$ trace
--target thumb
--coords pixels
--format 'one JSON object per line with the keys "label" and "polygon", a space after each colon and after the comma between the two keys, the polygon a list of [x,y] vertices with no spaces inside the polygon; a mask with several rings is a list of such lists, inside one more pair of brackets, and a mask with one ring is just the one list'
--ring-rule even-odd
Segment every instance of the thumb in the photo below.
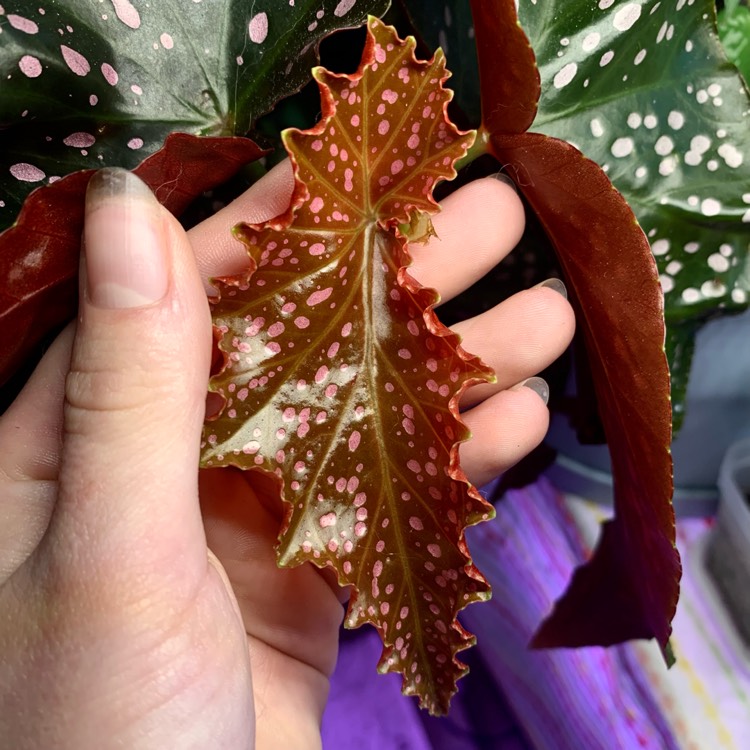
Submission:
{"label": "thumb", "polygon": [[59,493],[48,536],[57,538],[52,547],[98,565],[103,558],[118,562],[136,557],[150,567],[157,556],[182,566],[190,555],[205,568],[205,541],[198,503],[197,482],[200,438],[210,362],[211,332],[207,301],[187,237],[175,219],[160,206],[147,186],[133,174],[122,169],[104,169],[93,175],[87,191],[78,324],[66,383]]}

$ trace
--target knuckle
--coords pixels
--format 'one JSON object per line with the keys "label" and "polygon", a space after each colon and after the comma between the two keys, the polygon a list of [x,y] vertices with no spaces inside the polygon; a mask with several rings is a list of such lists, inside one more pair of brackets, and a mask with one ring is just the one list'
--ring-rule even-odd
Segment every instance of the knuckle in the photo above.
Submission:
{"label": "knuckle", "polygon": [[92,413],[137,411],[147,406],[154,398],[154,387],[138,362],[133,362],[126,371],[112,367],[98,366],[92,363],[72,367],[66,378],[65,389],[65,408],[67,417]]}

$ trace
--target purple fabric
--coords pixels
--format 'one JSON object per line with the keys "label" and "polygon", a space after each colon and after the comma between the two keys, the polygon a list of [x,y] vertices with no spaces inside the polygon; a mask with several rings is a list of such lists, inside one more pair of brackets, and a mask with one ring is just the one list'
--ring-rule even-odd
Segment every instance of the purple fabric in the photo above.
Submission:
{"label": "purple fabric", "polygon": [[343,634],[338,663],[323,724],[323,750],[607,750],[678,750],[678,745],[654,701],[644,676],[628,646],[530,652],[526,644],[569,580],[572,570],[587,554],[561,496],[544,480],[528,488],[510,492],[497,506],[498,518],[470,530],[469,543],[473,558],[493,586],[492,602],[470,606],[460,617],[468,629],[477,635],[479,646],[461,655],[472,670],[460,683],[448,717],[434,719],[418,711],[415,700],[401,697],[399,675],[377,675],[375,668],[382,647],[373,629]]}
{"label": "purple fabric", "polygon": [[322,725],[323,750],[531,750],[517,726],[497,685],[475,648],[462,654],[471,669],[470,674],[460,682],[458,694],[454,697],[449,716],[436,718],[418,710],[415,699],[402,697],[400,690],[401,677],[393,674],[378,675],[375,669],[382,647],[379,638],[372,628],[352,632],[343,630],[337,668],[332,680],[331,692]]}

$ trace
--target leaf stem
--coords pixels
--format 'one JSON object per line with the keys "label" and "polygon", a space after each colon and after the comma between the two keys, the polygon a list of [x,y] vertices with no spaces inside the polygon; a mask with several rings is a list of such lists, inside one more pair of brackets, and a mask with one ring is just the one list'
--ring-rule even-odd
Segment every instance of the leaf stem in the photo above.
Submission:
{"label": "leaf stem", "polygon": [[469,148],[465,156],[456,162],[455,167],[457,172],[470,164],[479,157],[489,153],[489,141],[490,137],[488,132],[482,124],[477,131],[473,145]]}

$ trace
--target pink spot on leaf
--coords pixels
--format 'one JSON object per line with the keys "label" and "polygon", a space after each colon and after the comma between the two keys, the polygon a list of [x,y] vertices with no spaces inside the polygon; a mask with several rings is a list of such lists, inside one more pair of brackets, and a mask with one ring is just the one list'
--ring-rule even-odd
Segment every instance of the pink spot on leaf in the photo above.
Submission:
{"label": "pink spot on leaf", "polygon": [[325,252],[325,245],[322,243],[315,243],[309,247],[309,253],[314,256],[319,256]]}
{"label": "pink spot on leaf", "polygon": [[39,29],[36,23],[23,17],[13,14],[8,14],[7,17],[8,21],[13,28],[28,34],[37,34]]}
{"label": "pink spot on leaf", "polygon": [[95,137],[91,134],[83,132],[73,133],[63,140],[63,143],[68,146],[78,148],[87,148],[93,145],[96,141]]}
{"label": "pink spot on leaf", "polygon": [[107,63],[103,63],[100,68],[103,75],[105,79],[110,85],[114,86],[118,83],[119,77],[118,73],[111,65]]}
{"label": "pink spot on leaf", "polygon": [[174,41],[171,35],[165,32],[161,34],[160,38],[160,42],[165,49],[172,49],[174,45]]}
{"label": "pink spot on leaf", "polygon": [[306,304],[311,307],[324,301],[328,299],[331,295],[333,291],[333,287],[328,287],[328,288],[321,290],[316,291],[311,294],[306,301]]}
{"label": "pink spot on leaf", "polygon": [[264,42],[268,34],[268,18],[266,12],[262,12],[255,15],[250,21],[248,25],[248,31],[250,40],[258,45]]}
{"label": "pink spot on leaf", "polygon": [[361,439],[360,431],[353,431],[350,436],[348,442],[349,451],[354,452],[359,447]]}
{"label": "pink spot on leaf", "polygon": [[24,55],[19,61],[19,67],[22,72],[25,75],[30,78],[35,78],[42,74],[42,66],[40,62],[37,58],[30,55]]}
{"label": "pink spot on leaf", "polygon": [[128,148],[135,150],[140,149],[144,145],[144,141],[140,138],[137,137],[130,139],[127,143]]}
{"label": "pink spot on leaf", "polygon": [[46,176],[45,172],[31,164],[25,163],[18,163],[11,166],[9,170],[12,175],[17,179],[24,182],[37,182],[43,180]]}
{"label": "pink spot on leaf", "polygon": [[140,16],[137,9],[127,0],[112,0],[116,15],[120,21],[130,28],[135,30],[139,28],[141,24]]}
{"label": "pink spot on leaf", "polygon": [[79,76],[84,76],[88,74],[90,70],[90,65],[87,59],[82,55],[76,51],[65,45],[61,45],[60,48],[65,62],[73,73]]}
{"label": "pink spot on leaf", "polygon": [[321,528],[326,528],[334,526],[336,523],[336,515],[333,511],[320,517],[319,521]]}
{"label": "pink spot on leaf", "polygon": [[337,17],[342,17],[352,9],[356,3],[356,0],[340,0],[340,1],[334,10],[334,15]]}

